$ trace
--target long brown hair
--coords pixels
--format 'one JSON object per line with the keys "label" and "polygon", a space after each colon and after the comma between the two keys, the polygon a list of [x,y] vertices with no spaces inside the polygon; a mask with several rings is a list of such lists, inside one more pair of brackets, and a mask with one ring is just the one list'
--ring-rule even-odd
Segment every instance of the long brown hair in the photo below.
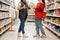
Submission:
{"label": "long brown hair", "polygon": [[45,5],[45,0],[43,0],[42,1]]}
{"label": "long brown hair", "polygon": [[21,2],[25,3],[27,3],[22,0],[21,1]]}

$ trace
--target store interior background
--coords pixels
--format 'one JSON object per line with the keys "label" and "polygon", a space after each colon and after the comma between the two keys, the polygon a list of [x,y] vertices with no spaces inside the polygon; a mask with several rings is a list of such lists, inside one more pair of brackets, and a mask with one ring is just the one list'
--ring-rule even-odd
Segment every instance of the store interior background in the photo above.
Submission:
{"label": "store interior background", "polygon": [[[60,40],[60,0],[56,0],[56,3],[54,2],[55,0],[49,0],[47,1],[47,0],[44,1],[46,2],[46,7],[48,7],[45,9],[45,12],[47,12],[46,18],[45,21],[43,22],[44,28],[47,35],[47,38],[44,39],[44,38],[34,38],[32,37],[34,33],[35,34],[35,23],[34,23],[34,16],[35,16],[34,9],[35,9],[36,4],[38,3],[38,0],[27,0],[27,2],[30,8],[32,8],[28,10],[29,12],[28,12],[28,18],[27,19],[26,25],[25,25],[27,29],[25,30],[28,31],[26,33],[28,32],[29,38],[27,38],[26,40]],[[2,11],[2,12],[0,12],[0,35],[2,35],[0,38],[1,40],[7,40],[8,38],[9,40],[17,40],[17,31],[20,24],[20,23],[19,23],[20,21],[19,21],[19,18],[16,18],[18,16],[18,10],[17,9],[18,4],[20,2],[20,0],[7,0],[8,1],[10,1],[5,3],[5,2],[2,2],[0,4],[2,3],[2,5],[4,5],[4,6],[2,6],[2,8],[0,9],[0,11]],[[23,38],[19,38],[19,40],[23,40]],[[5,9],[5,6],[6,6],[6,9]],[[1,9],[4,9],[4,10],[1,10]],[[14,35],[11,37],[11,35]],[[6,9],[8,9],[7,11]],[[2,21],[1,19],[3,19]],[[32,30],[34,30],[33,32]],[[9,5],[9,4],[11,4]],[[7,7],[7,6],[9,6]],[[30,25],[32,25],[30,26]],[[48,28],[46,29],[46,28]],[[10,29],[8,30],[8,29]],[[47,30],[47,29],[49,29]],[[8,31],[6,32],[6,31]],[[3,33],[5,33],[3,34]],[[47,11],[48,10],[48,11]],[[9,12],[8,11],[9,11]]]}
{"label": "store interior background", "polygon": [[[30,4],[32,3],[35,4],[39,1],[37,0],[27,0],[27,3]],[[15,0],[15,5],[17,8],[19,1],[20,3],[20,0],[16,1],[18,0]]]}

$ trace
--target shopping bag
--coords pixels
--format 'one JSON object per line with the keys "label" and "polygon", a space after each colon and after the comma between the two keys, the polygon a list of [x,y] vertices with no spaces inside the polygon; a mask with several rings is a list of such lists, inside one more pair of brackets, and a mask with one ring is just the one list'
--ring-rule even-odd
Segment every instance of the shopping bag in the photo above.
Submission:
{"label": "shopping bag", "polygon": [[42,16],[43,14],[42,18],[45,18],[47,13],[48,12],[42,12]]}
{"label": "shopping bag", "polygon": [[14,20],[15,24],[18,24],[18,19],[17,18]]}

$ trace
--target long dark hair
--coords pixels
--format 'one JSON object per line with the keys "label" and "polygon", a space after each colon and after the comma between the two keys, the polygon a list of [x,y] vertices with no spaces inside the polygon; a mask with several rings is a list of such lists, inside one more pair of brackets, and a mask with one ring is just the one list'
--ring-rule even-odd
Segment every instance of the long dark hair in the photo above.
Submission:
{"label": "long dark hair", "polygon": [[23,2],[23,0],[20,1]]}
{"label": "long dark hair", "polygon": [[21,2],[25,3],[27,3],[22,0],[21,1]]}
{"label": "long dark hair", "polygon": [[43,0],[42,1],[45,5],[45,0]]}

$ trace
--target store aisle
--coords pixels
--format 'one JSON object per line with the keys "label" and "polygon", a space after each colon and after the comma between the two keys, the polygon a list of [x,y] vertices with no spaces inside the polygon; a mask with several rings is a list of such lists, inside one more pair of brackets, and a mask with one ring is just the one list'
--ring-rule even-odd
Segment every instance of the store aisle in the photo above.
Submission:
{"label": "store aisle", "polygon": [[0,37],[0,40],[59,40],[56,36],[46,29],[44,27],[47,37],[45,38],[39,38],[41,37],[34,38],[33,35],[35,35],[35,24],[32,22],[26,22],[25,29],[26,29],[26,33],[29,37],[28,38],[18,37],[17,36],[17,32],[19,25],[19,23],[14,25],[13,28],[15,31],[11,32],[9,31],[5,33],[5,34]]}

